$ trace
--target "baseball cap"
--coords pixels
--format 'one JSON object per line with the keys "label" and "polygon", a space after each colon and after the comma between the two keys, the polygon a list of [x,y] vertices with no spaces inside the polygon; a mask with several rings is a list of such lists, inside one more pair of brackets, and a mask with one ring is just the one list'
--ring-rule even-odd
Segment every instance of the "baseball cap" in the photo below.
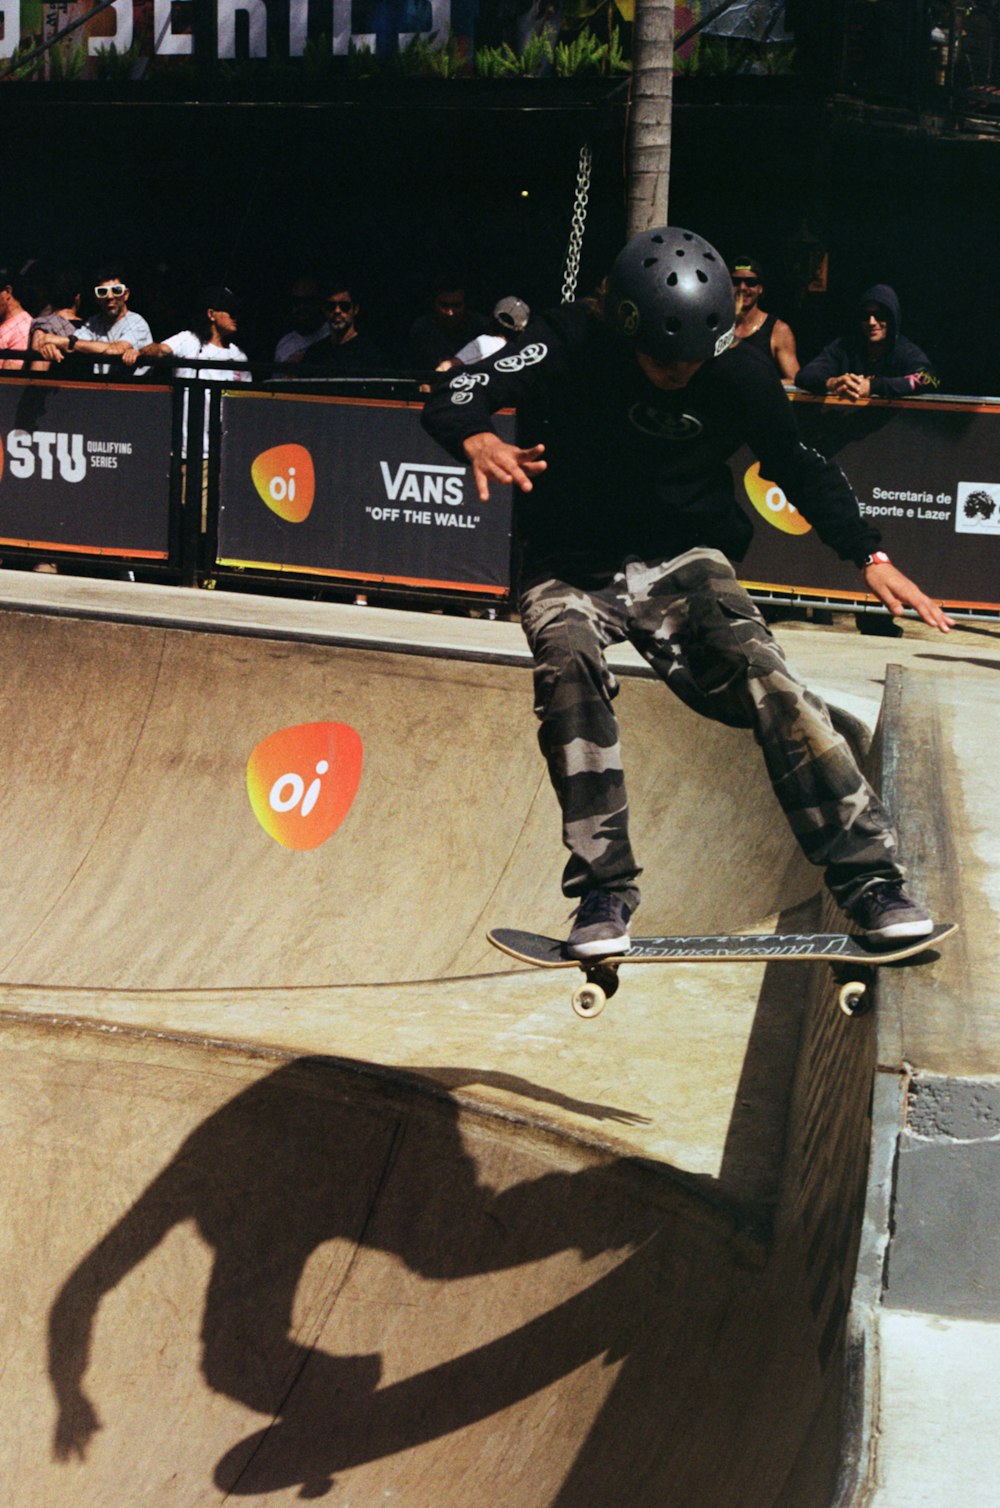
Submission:
{"label": "baseball cap", "polygon": [[235,315],[241,311],[241,301],[231,289],[222,285],[211,285],[203,290],[200,301],[203,309],[214,309]]}
{"label": "baseball cap", "polygon": [[751,275],[755,276],[758,280],[763,281],[763,268],[759,261],[749,257],[737,257],[730,262],[728,269],[730,274]]}
{"label": "baseball cap", "polygon": [[493,310],[493,318],[505,329],[514,333],[521,333],[526,327],[530,317],[530,308],[525,302],[514,296],[508,296],[499,300]]}

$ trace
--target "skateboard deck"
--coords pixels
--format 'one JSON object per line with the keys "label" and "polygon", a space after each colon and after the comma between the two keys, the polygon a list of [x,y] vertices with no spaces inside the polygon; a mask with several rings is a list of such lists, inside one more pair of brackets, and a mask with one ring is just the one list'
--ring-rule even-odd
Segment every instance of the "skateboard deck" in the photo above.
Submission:
{"label": "skateboard deck", "polygon": [[857,1013],[869,982],[865,970],[924,954],[955,933],[958,924],[944,922],[922,937],[882,946],[866,943],[861,937],[845,933],[768,933],[673,935],[633,938],[627,951],[597,958],[579,959],[567,954],[564,941],[522,930],[498,928],[487,933],[490,944],[519,961],[542,968],[578,968],[584,972],[587,983],[574,992],[573,1004],[577,1014],[587,1017],[598,1015],[606,1000],[617,988],[617,970],[622,963],[776,962],[820,959],[833,965],[853,966],[854,974],[842,984],[838,1003],[849,1014]]}

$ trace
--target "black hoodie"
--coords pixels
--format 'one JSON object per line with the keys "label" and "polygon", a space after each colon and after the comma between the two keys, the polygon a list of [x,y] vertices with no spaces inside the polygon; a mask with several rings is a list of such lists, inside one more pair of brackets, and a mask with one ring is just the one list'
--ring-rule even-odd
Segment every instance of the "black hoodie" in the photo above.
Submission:
{"label": "black hoodie", "polygon": [[[880,284],[867,289],[857,306],[851,333],[832,342],[813,360],[800,369],[795,379],[796,386],[811,393],[825,393],[828,378],[849,373],[869,376],[871,380],[871,396],[882,398],[908,397],[936,389],[941,385],[928,357],[920,348],[900,334],[900,303],[892,287]],[[872,301],[886,309],[888,320],[886,338],[879,355],[873,359],[864,336],[861,315],[864,306]]]}
{"label": "black hoodie", "polygon": [[861,516],[853,491],[837,465],[801,443],[789,402],[770,357],[742,343],[704,364],[682,391],[661,392],[645,379],[629,346],[580,302],[551,311],[531,327],[530,338],[437,383],[424,409],[423,427],[463,463],[463,440],[491,428],[490,417],[498,408],[517,407],[519,444],[545,443],[548,469],[536,478],[530,495],[517,497],[523,586],[550,574],[569,580],[612,575],[625,558],[669,558],[695,547],[715,547],[737,561],[745,554],[752,532],[751,520],[737,503],[728,459],[745,443],[759,460],[762,474],[782,488],[830,548],[859,564],[881,539],[877,529]]}

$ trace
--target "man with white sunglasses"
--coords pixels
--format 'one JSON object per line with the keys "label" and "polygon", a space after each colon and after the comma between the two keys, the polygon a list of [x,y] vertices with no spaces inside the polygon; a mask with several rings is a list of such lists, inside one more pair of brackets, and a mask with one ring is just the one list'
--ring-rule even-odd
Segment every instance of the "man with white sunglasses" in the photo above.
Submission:
{"label": "man with white sunglasses", "polygon": [[[99,268],[93,291],[98,307],[88,318],[78,332],[78,339],[108,342],[127,341],[131,348],[122,354],[121,359],[125,366],[134,368],[140,349],[152,343],[152,333],[145,319],[128,308],[130,291],[117,263],[111,260]],[[94,375],[108,375],[112,370],[111,365],[94,363]],[[141,368],[137,375],[149,368]]]}

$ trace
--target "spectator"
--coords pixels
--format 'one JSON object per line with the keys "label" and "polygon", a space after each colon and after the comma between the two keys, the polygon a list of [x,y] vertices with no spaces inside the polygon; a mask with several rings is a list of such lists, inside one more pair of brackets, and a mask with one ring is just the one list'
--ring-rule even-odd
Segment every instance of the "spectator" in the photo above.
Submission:
{"label": "spectator", "polygon": [[737,258],[729,265],[734,294],[736,313],[735,336],[744,344],[755,346],[771,357],[784,381],[794,382],[800,364],[798,358],[794,333],[789,325],[772,314],[768,314],[759,306],[764,286],[763,272],[759,263],[750,258]]}
{"label": "spectator", "polygon": [[54,270],[49,283],[49,311],[32,321],[30,329],[30,349],[39,355],[28,363],[33,372],[48,370],[53,362],[60,365],[68,360],[74,366],[74,357],[93,354],[122,355],[131,348],[127,341],[109,342],[81,340],[79,334],[82,322],[78,314],[82,293],[82,278],[75,268],[63,266]]}
{"label": "spectator", "polygon": [[[0,267],[0,351],[29,349],[30,341],[31,315],[23,306],[15,291],[15,275],[10,269]],[[20,370],[24,363],[19,359],[0,359],[0,370]]]}
{"label": "spectator", "polygon": [[[128,308],[130,292],[119,261],[112,260],[100,265],[93,293],[99,306],[97,312],[90,315],[78,332],[80,340],[108,342],[127,342],[131,349],[123,353],[122,359],[127,366],[134,367],[140,350],[152,343],[152,334],[146,321]],[[105,364],[94,364],[95,375],[106,375],[113,369]]]}
{"label": "spectator", "polygon": [[467,308],[465,287],[460,283],[448,283],[440,282],[435,290],[430,311],[416,320],[409,333],[410,354],[414,365],[427,371],[434,371],[443,360],[455,355],[464,345],[487,332],[487,320],[480,314]]}
{"label": "spectator", "polygon": [[293,282],[290,293],[290,303],[292,326],[278,341],[273,354],[276,363],[299,363],[307,348],[329,336],[330,328],[323,315],[323,304],[317,279],[309,274],[302,274]]}
{"label": "spectator", "polygon": [[488,332],[469,342],[458,351],[455,356],[439,366],[438,370],[447,370],[450,365],[469,365],[496,353],[514,337],[523,333],[530,319],[530,308],[525,302],[514,296],[507,296],[498,301],[493,310],[491,322]]}
{"label": "spectator", "polygon": [[806,391],[819,394],[825,393],[852,401],[864,400],[870,397],[896,398],[939,388],[940,382],[927,355],[913,343],[900,335],[900,304],[894,289],[879,283],[867,290],[860,301],[850,331],[830,344],[812,361],[800,369],[795,379],[796,385]]}
{"label": "spectator", "polygon": [[[245,370],[238,371],[220,364],[248,361],[244,351],[235,343],[240,303],[233,291],[221,285],[213,285],[202,292],[199,302],[199,315],[192,327],[169,337],[167,341],[149,343],[137,353],[142,357],[171,357],[189,360],[198,365],[174,367],[174,376],[179,378],[230,382],[250,382],[251,374]],[[203,396],[203,436],[206,446],[208,438],[208,405],[206,392]],[[183,422],[183,447],[187,451],[188,391],[185,395]]]}
{"label": "spectator", "polygon": [[329,336],[309,346],[303,354],[301,366],[312,375],[361,376],[386,365],[385,358],[371,340],[358,329],[357,322],[361,307],[356,295],[356,285],[338,275],[326,279],[322,285],[326,291],[323,301],[323,308],[329,328]]}

